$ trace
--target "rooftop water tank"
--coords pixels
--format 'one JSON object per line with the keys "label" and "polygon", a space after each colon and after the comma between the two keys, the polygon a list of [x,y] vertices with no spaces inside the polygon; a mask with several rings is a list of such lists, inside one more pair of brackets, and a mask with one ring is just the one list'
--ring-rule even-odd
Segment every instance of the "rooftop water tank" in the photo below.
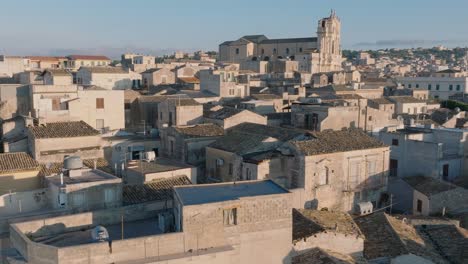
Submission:
{"label": "rooftop water tank", "polygon": [[66,170],[70,170],[79,169],[83,167],[83,163],[80,157],[76,156],[69,156],[71,157],[66,157],[64,160],[64,169]]}

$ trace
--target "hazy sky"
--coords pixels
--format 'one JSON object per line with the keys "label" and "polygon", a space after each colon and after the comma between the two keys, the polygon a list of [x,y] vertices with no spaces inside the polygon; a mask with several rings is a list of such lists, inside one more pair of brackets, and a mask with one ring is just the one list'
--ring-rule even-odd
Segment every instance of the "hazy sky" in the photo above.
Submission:
{"label": "hazy sky", "polygon": [[331,8],[335,9],[342,22],[342,40],[344,48],[378,48],[396,46],[432,46],[438,44],[444,44],[448,46],[468,46],[468,1],[464,0],[270,0],[146,0],[0,0],[0,53],[13,54],[40,54],[85,52],[114,54],[126,50],[136,50],[142,52],[203,49],[217,50],[218,44],[226,40],[233,40],[247,34],[264,34],[271,38],[315,36],[317,20],[329,14]]}

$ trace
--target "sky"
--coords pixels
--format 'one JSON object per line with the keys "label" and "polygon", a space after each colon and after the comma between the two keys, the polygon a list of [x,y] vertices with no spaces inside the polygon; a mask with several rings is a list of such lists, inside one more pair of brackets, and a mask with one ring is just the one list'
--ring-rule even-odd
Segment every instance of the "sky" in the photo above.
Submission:
{"label": "sky", "polygon": [[270,38],[305,37],[316,36],[317,21],[321,18],[329,15],[331,9],[335,9],[342,22],[342,46],[346,49],[372,49],[398,47],[411,47],[443,45],[451,47],[460,46],[468,46],[468,1],[462,0],[264,0],[113,0],[0,0],[0,50],[0,54],[17,55],[64,55],[76,53],[102,54],[112,56],[127,51],[133,51],[158,55],[179,50],[191,51],[198,50],[217,50],[220,43],[227,40],[234,40],[244,35],[263,34]]}

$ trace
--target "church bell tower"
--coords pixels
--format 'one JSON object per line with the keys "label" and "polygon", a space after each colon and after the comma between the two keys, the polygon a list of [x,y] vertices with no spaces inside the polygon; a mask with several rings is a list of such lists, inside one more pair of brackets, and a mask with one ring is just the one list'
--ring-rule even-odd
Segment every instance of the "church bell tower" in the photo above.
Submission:
{"label": "church bell tower", "polygon": [[342,63],[341,42],[341,23],[334,10],[332,10],[330,16],[322,19],[318,21],[317,38],[317,46],[320,56],[319,68],[319,72],[323,72],[342,71],[341,61]]}

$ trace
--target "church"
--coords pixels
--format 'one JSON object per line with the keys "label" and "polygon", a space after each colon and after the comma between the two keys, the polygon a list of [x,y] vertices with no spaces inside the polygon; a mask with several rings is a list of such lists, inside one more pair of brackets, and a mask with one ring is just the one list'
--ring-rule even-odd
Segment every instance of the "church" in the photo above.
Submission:
{"label": "church", "polygon": [[226,41],[219,45],[219,60],[223,62],[240,63],[247,61],[272,61],[284,59],[285,60],[295,60],[299,62],[299,70],[303,72],[315,73],[326,72],[341,71],[342,56],[341,51],[341,22],[333,10],[329,17],[319,20],[317,28],[317,37],[277,39],[270,39],[263,35],[248,35],[234,41]]}

